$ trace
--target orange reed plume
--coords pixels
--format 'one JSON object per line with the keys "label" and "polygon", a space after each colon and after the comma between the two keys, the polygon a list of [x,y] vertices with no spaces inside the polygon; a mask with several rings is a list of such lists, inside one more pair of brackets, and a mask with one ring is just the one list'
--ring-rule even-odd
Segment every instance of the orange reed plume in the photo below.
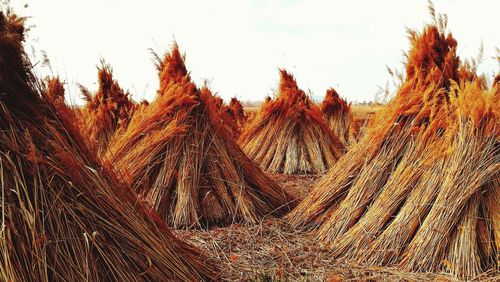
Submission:
{"label": "orange reed plume", "polygon": [[234,119],[230,116],[228,108],[224,103],[223,99],[217,96],[213,96],[210,91],[208,87],[209,86],[204,85],[202,91],[208,91],[214,98],[214,100],[215,108],[218,114],[219,122],[224,125],[234,138],[236,140],[240,133],[240,129],[238,125]]}
{"label": "orange reed plume", "polygon": [[0,13],[0,107],[0,182],[2,207],[0,237],[0,281],[11,281],[196,281],[215,278],[213,267],[209,265],[196,249],[176,239],[157,218],[155,214],[140,204],[129,187],[121,183],[108,167],[102,166],[83,140],[78,129],[62,119],[56,107],[47,98],[56,96],[52,90],[47,95],[43,94],[31,71],[32,67],[22,46],[24,35],[23,20],[11,14]]}
{"label": "orange reed plume", "polygon": [[327,91],[321,106],[321,110],[326,122],[337,137],[338,137],[345,147],[356,142],[359,131],[351,110],[351,105],[339,96],[335,89],[331,88],[327,90]]}
{"label": "orange reed plume", "polygon": [[[171,59],[175,54],[179,54],[177,44],[164,57],[163,62],[158,64],[167,70],[160,69],[160,77],[169,83],[162,81],[155,101],[142,112],[134,115],[126,132],[111,144],[106,157],[114,163],[117,170],[122,172],[134,188],[168,224],[177,228],[185,228],[227,224],[233,222],[255,223],[261,218],[269,214],[280,215],[288,211],[293,199],[255,165],[241,150],[236,143],[231,133],[221,120],[220,99],[212,95],[206,86],[199,90],[183,69],[171,73]],[[179,78],[176,83],[172,78]],[[178,60],[173,61],[179,66]]]}
{"label": "orange reed plume", "polygon": [[[425,27],[423,33],[410,32],[411,47],[406,66],[406,80],[379,120],[317,184],[312,193],[301,202],[287,217],[295,226],[315,230],[319,238],[332,246],[334,256],[356,260],[366,264],[396,266],[409,271],[430,272],[446,271],[462,279],[473,279],[496,267],[495,256],[490,243],[495,240],[490,231],[495,229],[494,203],[498,203],[498,168],[500,159],[498,117],[500,113],[495,107],[493,91],[485,90],[481,81],[461,81],[458,72],[460,62],[455,52],[457,43],[450,34],[445,35],[443,26],[430,25]],[[478,232],[477,225],[482,226]]]}
{"label": "orange reed plume", "polygon": [[239,100],[235,97],[232,97],[229,104],[227,107],[227,112],[231,118],[235,121],[237,125],[240,130],[244,127],[248,119],[243,107]]}
{"label": "orange reed plume", "polygon": [[49,78],[47,82],[47,97],[48,99],[57,103],[64,103],[65,93],[64,84],[60,81],[59,77],[52,77],[54,78]]}
{"label": "orange reed plume", "polygon": [[268,172],[291,174],[322,173],[331,167],[343,153],[343,145],[328,127],[323,118],[320,108],[312,102],[304,92],[299,89],[294,78],[284,70],[280,70],[281,77],[278,95],[275,100],[270,100],[264,103],[259,113],[244,129],[239,139],[242,149]]}
{"label": "orange reed plume", "polygon": [[160,90],[164,89],[168,89],[171,84],[179,84],[186,83],[190,81],[190,77],[187,70],[184,62],[185,56],[180,53],[177,42],[173,42],[171,53],[166,53],[162,60],[157,54],[153,52],[153,55],[157,62],[156,66],[158,71],[160,84],[158,95],[161,95],[165,92]]}
{"label": "orange reed plume", "polygon": [[118,129],[126,128],[134,112],[135,107],[129,97],[129,93],[125,92],[114,79],[111,67],[101,60],[101,67],[98,68],[98,83],[99,87],[96,95],[91,95],[86,89],[81,87],[83,95],[86,100],[86,104],[82,110],[84,122],[83,132],[92,146],[100,155],[104,153],[110,140]]}

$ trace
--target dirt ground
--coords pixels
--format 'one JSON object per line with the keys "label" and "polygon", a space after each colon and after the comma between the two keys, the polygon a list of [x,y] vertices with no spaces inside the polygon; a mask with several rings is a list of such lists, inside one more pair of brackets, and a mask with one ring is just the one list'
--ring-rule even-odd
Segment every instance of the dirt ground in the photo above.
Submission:
{"label": "dirt ground", "polygon": [[[392,268],[369,267],[356,265],[348,262],[336,260],[330,255],[327,247],[322,245],[312,234],[294,230],[284,220],[275,218],[268,218],[253,226],[246,226],[235,224],[226,227],[203,230],[176,231],[179,237],[201,248],[204,252],[212,257],[221,268],[220,279],[228,281],[432,281],[447,281],[451,279],[444,275],[404,273]],[[320,176],[298,176],[272,175],[272,177],[291,193],[299,197],[307,195]]]}

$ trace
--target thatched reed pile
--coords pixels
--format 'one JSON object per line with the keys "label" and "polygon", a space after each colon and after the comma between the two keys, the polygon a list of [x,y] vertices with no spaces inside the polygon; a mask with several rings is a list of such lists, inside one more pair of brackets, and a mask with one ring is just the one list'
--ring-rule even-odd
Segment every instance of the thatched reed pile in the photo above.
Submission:
{"label": "thatched reed pile", "polygon": [[248,119],[248,117],[240,101],[235,97],[231,98],[230,102],[227,107],[227,112],[230,117],[234,120],[240,131],[243,127],[244,127]]}
{"label": "thatched reed pile", "polygon": [[56,104],[65,104],[64,100],[65,96],[65,91],[63,83],[60,81],[59,77],[52,77],[47,79],[46,87],[47,99],[52,102]]}
{"label": "thatched reed pile", "polygon": [[[232,135],[235,140],[237,139],[240,133],[240,128],[238,125],[236,120],[230,115],[228,107],[224,103],[223,99],[218,96],[214,96],[206,84],[201,91],[206,91],[210,93],[210,95],[214,97],[215,108],[217,112],[216,117],[220,120],[218,120]],[[216,120],[213,121],[217,122]]]}
{"label": "thatched reed pile", "polygon": [[498,266],[498,222],[499,165],[500,161],[498,92],[497,88],[487,91],[481,81],[461,81],[457,71],[461,63],[455,53],[457,43],[450,34],[445,35],[443,26],[427,25],[422,34],[410,32],[411,47],[406,68],[406,80],[386,109],[384,115],[319,182],[313,191],[287,218],[296,226],[313,229],[324,242],[331,244],[335,255],[368,264],[398,266],[409,271],[428,272],[447,271],[462,279],[476,278],[484,272],[496,270]]}
{"label": "thatched reed pile", "polygon": [[128,187],[121,184],[109,169],[100,165],[96,158],[86,146],[77,128],[62,116],[41,90],[37,81],[30,72],[31,66],[23,49],[24,31],[23,20],[8,12],[0,14],[0,97],[0,181],[2,209],[1,213],[0,248],[0,281],[159,281],[178,280],[191,281],[212,278],[212,273],[197,250],[177,240],[151,213],[138,203],[133,193]]}
{"label": "thatched reed pile", "polygon": [[234,222],[255,223],[261,218],[269,214],[279,215],[288,211],[291,197],[266,175],[243,153],[234,140],[232,134],[221,121],[220,101],[210,93],[207,87],[198,89],[185,70],[184,64],[176,44],[158,65],[161,82],[156,99],[142,112],[134,115],[125,133],[111,144],[107,156],[132,184],[135,189],[168,224],[177,228],[186,228],[210,225],[220,225]]}
{"label": "thatched reed pile", "polygon": [[83,118],[81,114],[81,109],[77,107],[73,107],[65,103],[65,90],[64,86],[59,77],[48,77],[45,82],[45,88],[44,92],[46,101],[51,104],[55,108],[58,113],[59,117],[64,117],[65,122],[71,123],[80,129],[84,127],[84,123]]}
{"label": "thatched reed pile", "polygon": [[244,129],[239,139],[239,143],[244,151],[265,170],[272,173],[297,174],[322,173],[331,167],[343,153],[343,145],[328,127],[323,118],[320,108],[312,102],[306,94],[298,87],[294,77],[285,71],[281,70],[280,84],[277,97],[273,100],[266,101],[257,115]]}
{"label": "thatched reed pile", "polygon": [[355,121],[351,108],[351,104],[341,98],[335,89],[331,88],[327,90],[324,100],[321,105],[321,110],[327,124],[334,133],[339,139],[345,147],[356,142],[359,131],[359,129]]}
{"label": "thatched reed pile", "polygon": [[111,67],[102,61],[101,65],[98,69],[98,90],[93,96],[86,88],[81,87],[86,103],[81,112],[83,119],[83,130],[84,135],[89,141],[91,145],[100,155],[104,153],[110,140],[117,131],[121,129],[124,130],[127,126],[135,110],[135,105],[131,100],[128,93],[123,90],[113,76]]}

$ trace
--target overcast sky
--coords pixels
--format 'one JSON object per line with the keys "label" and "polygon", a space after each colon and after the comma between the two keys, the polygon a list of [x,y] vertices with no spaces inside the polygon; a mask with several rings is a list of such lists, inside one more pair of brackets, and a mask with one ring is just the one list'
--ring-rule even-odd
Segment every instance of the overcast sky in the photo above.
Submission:
{"label": "overcast sky", "polygon": [[[278,82],[278,68],[285,68],[295,75],[300,87],[322,97],[328,87],[335,87],[340,94],[351,101],[373,100],[379,87],[390,79],[385,66],[402,69],[402,52],[409,48],[405,27],[420,29],[430,20],[426,1],[381,0],[377,1],[313,1],[309,0],[269,1],[262,0],[162,1],[143,0],[139,1],[97,0],[76,1],[60,0],[28,1],[14,0],[10,2],[18,14],[31,17],[27,23],[33,27],[29,34],[28,44],[36,50],[44,50],[50,59],[53,73],[65,80],[70,101],[78,102],[80,93],[75,85],[76,81],[95,90],[97,77],[96,66],[102,56],[113,68],[115,77],[124,89],[128,89],[136,100],[154,98],[158,85],[157,74],[149,48],[161,54],[169,48],[175,38],[182,52],[186,52],[186,64],[194,81],[200,84],[205,79],[211,80],[211,88],[225,99],[235,96],[243,100],[260,100],[272,93]],[[436,11],[448,14],[448,27],[458,41],[458,52],[461,57],[476,56],[482,41],[486,58],[479,69],[491,75],[500,69],[493,57],[497,55],[495,47],[500,47],[500,0],[434,0]],[[38,74],[48,74],[49,70],[38,63],[35,69]]]}

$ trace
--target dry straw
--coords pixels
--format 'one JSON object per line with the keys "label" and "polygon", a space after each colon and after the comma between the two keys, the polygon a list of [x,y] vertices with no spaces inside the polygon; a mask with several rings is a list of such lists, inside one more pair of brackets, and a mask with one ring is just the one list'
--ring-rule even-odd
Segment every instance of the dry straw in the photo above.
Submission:
{"label": "dry straw", "polygon": [[458,71],[460,62],[455,53],[457,43],[450,34],[445,35],[446,17],[438,16],[435,25],[427,26],[421,34],[410,30],[411,47],[406,68],[406,79],[396,96],[387,107],[378,125],[373,126],[319,182],[313,191],[288,217],[294,226],[315,229],[320,239],[332,246],[334,255],[374,265],[397,266],[409,271],[430,272],[446,271],[461,279],[479,278],[486,273],[496,276],[498,268],[498,221],[499,165],[500,161],[498,120],[500,116],[498,88],[486,90],[482,79],[462,79]]}
{"label": "dry straw", "polygon": [[[224,103],[223,99],[217,96],[213,96],[207,85],[204,85],[202,91],[210,92],[210,94],[214,99],[215,108],[217,112],[217,115],[214,115],[214,118],[218,118],[220,123],[231,133],[235,140],[237,139],[240,133],[240,128],[238,124],[237,125],[237,120],[233,118],[230,114],[229,108]],[[215,119],[214,122],[217,122]]]}
{"label": "dry straw", "polygon": [[261,218],[269,214],[280,215],[289,210],[292,199],[286,192],[267,176],[243,153],[234,140],[232,134],[222,121],[220,100],[212,95],[206,86],[200,89],[190,81],[177,45],[158,64],[160,83],[160,88],[154,102],[143,111],[134,115],[126,132],[111,144],[106,156],[152,207],[168,224],[177,228],[185,228],[227,224],[233,222],[255,223]]}
{"label": "dry straw", "polygon": [[231,98],[230,102],[227,107],[227,112],[229,116],[233,119],[238,127],[240,131],[245,125],[248,119],[248,117],[241,103],[237,98],[233,97],[234,98]]}
{"label": "dry straw", "polygon": [[205,260],[196,249],[178,240],[157,220],[157,216],[138,203],[132,191],[118,181],[109,168],[101,166],[91,152],[85,145],[77,128],[60,116],[57,108],[48,98],[53,92],[42,95],[37,82],[30,72],[32,68],[22,47],[24,36],[23,20],[8,12],[0,14],[0,106],[0,186],[1,190],[0,269],[0,280],[5,281],[170,281],[175,280],[192,281],[213,278],[213,267],[206,265]]}
{"label": "dry straw", "polygon": [[83,130],[84,135],[92,146],[100,155],[104,153],[111,139],[117,131],[126,129],[136,107],[129,97],[129,93],[127,93],[119,86],[118,82],[114,79],[111,67],[101,60],[101,65],[98,69],[98,91],[93,96],[85,87],[80,87],[87,103],[81,111],[83,118]]}
{"label": "dry straw", "polygon": [[304,92],[299,89],[293,76],[284,70],[280,70],[281,75],[278,95],[275,100],[266,100],[257,116],[245,127],[239,139],[239,143],[247,155],[254,159],[265,170],[272,173],[296,174],[321,173],[329,169],[339,159],[343,152],[343,145],[328,127],[323,118],[320,108],[312,102]]}
{"label": "dry straw", "polygon": [[355,121],[351,108],[351,104],[347,102],[339,96],[335,89],[331,88],[327,90],[324,100],[321,105],[321,110],[326,122],[330,128],[343,144],[346,147],[356,142],[359,131],[359,129]]}
{"label": "dry straw", "polygon": [[[45,84],[46,88],[44,92],[45,94],[46,101],[51,104],[56,110],[63,121],[63,123],[72,124],[70,125],[75,126],[80,129],[84,127],[84,122],[83,117],[81,114],[81,109],[78,107],[72,107],[66,104],[65,99],[65,90],[64,86],[59,77],[48,77]],[[87,141],[87,145],[90,145]]]}

